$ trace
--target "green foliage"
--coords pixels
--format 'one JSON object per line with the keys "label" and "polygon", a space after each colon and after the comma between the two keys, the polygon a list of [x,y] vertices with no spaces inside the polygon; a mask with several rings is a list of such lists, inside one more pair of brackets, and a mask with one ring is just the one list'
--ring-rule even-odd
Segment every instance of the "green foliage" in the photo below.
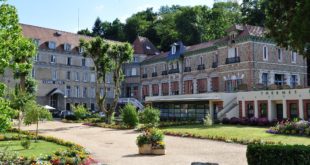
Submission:
{"label": "green foliage", "polygon": [[143,110],[145,111],[140,112],[139,117],[139,121],[147,127],[157,127],[159,123],[160,119],[160,111],[157,109],[151,107],[147,107]]}
{"label": "green foliage", "polygon": [[124,124],[129,127],[133,128],[137,126],[139,123],[138,114],[136,108],[136,107],[131,104],[126,104],[126,106],[122,109],[121,113],[121,117]]}
{"label": "green foliage", "polygon": [[28,101],[25,106],[25,111],[24,122],[27,126],[28,125],[35,123],[39,123],[37,122],[44,119],[51,120],[52,118],[52,116],[50,112],[46,109],[39,105],[34,101]]}
{"label": "green foliage", "polygon": [[143,133],[138,136],[136,140],[137,145],[140,147],[145,144],[151,144],[153,146],[159,146],[164,147],[164,142],[163,144],[164,137],[163,132],[160,130],[156,128],[151,128],[153,129],[148,129],[143,131]]}
{"label": "green foliage", "polygon": [[203,124],[207,127],[209,127],[213,125],[213,120],[211,114],[207,113],[207,114],[203,120]]}
{"label": "green foliage", "polygon": [[3,98],[0,97],[0,132],[4,132],[11,127],[11,119],[13,116],[15,111],[9,107],[9,102]]}
{"label": "green foliage", "polygon": [[139,147],[140,147],[145,144],[151,144],[150,138],[149,137],[145,135],[145,133],[142,134],[137,137],[137,138],[136,142]]}
{"label": "green foliage", "polygon": [[265,17],[266,17],[264,12],[265,8],[265,1],[263,0],[243,0],[242,4],[241,4],[242,22],[246,24],[258,26],[264,26],[265,21]]}
{"label": "green foliage", "polygon": [[310,25],[310,19],[304,19],[310,17],[310,0],[289,0],[285,1],[265,0],[266,6],[265,15],[266,13],[266,26],[269,30],[269,36],[273,38],[275,42],[279,44],[280,46],[285,47],[298,52],[298,53],[308,57],[310,56],[310,33],[309,29]]}
{"label": "green foliage", "polygon": [[90,116],[90,112],[82,105],[78,105],[76,106],[72,106],[74,115],[77,119],[85,119],[89,114]]}
{"label": "green foliage", "polygon": [[309,164],[310,160],[310,148],[309,146],[301,145],[248,145],[246,154],[248,163],[250,165],[268,165],[272,164],[291,165],[298,165],[305,164],[303,165]]}
{"label": "green foliage", "polygon": [[25,149],[29,149],[31,144],[31,141],[30,140],[26,138],[25,140],[24,138],[21,142],[21,146]]}

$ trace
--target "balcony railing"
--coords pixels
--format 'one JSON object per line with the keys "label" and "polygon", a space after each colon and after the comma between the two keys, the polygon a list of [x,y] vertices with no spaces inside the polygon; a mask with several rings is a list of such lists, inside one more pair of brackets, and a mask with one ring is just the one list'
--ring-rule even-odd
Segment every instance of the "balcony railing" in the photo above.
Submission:
{"label": "balcony railing", "polygon": [[152,75],[152,77],[157,77],[157,72],[153,72]]}
{"label": "balcony railing", "polygon": [[197,70],[204,70],[205,69],[205,65],[203,64],[199,65],[198,64]]}
{"label": "balcony railing", "polygon": [[233,57],[229,58],[226,58],[226,64],[239,63],[240,61],[240,57]]}
{"label": "balcony railing", "polygon": [[147,74],[143,74],[142,77],[143,78],[147,78],[148,77]]}
{"label": "balcony railing", "polygon": [[179,68],[175,68],[177,69],[171,69],[169,70],[169,74],[179,73]]}
{"label": "balcony railing", "polygon": [[184,70],[184,72],[191,72],[191,67],[185,67]]}
{"label": "balcony railing", "polygon": [[162,75],[168,75],[168,71],[166,70],[164,71],[162,71]]}
{"label": "balcony railing", "polygon": [[213,62],[212,64],[212,68],[217,68],[218,66],[218,62]]}

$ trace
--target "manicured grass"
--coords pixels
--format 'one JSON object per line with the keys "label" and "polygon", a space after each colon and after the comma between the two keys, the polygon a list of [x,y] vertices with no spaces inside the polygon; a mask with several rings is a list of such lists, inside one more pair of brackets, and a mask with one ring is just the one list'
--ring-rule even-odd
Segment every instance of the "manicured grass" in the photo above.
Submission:
{"label": "manicured grass", "polygon": [[33,140],[29,149],[25,149],[20,145],[21,141],[19,140],[15,140],[17,141],[0,141],[0,150],[4,150],[7,146],[9,151],[15,152],[20,156],[24,156],[28,157],[33,156],[37,157],[37,156],[49,154],[49,155],[59,150],[64,150],[68,148],[64,146],[63,146],[50,142],[39,140],[36,144]]}
{"label": "manicured grass", "polygon": [[219,136],[229,138],[236,138],[246,140],[256,139],[260,139],[265,141],[269,141],[280,142],[280,141],[285,144],[299,144],[310,145],[310,139],[309,137],[305,137],[286,135],[278,135],[267,133],[266,134],[267,127],[242,126],[226,125],[215,125],[209,128],[206,127],[202,125],[187,125],[183,126],[174,126],[162,128],[162,130],[171,132],[176,133],[190,133],[196,135],[203,136],[201,137],[212,136]]}

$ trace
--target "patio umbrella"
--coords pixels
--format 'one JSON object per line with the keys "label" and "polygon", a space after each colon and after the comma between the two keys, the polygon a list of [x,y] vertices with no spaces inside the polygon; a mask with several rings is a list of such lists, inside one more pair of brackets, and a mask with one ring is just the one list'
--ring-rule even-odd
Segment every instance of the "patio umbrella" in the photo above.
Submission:
{"label": "patio umbrella", "polygon": [[55,110],[55,108],[48,105],[45,105],[44,108],[50,110]]}

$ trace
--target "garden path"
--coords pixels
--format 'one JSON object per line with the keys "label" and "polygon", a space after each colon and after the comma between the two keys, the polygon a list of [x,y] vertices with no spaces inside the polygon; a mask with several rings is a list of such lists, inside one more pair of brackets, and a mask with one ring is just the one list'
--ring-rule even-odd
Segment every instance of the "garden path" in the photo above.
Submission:
{"label": "garden path", "polygon": [[[135,139],[139,133],[132,130],[119,130],[85,126],[78,123],[63,123],[59,121],[47,121],[39,124],[40,134],[52,136],[80,144],[86,148],[92,155],[95,159],[104,164],[119,165],[189,165],[194,162],[209,163],[217,163],[221,165],[241,165],[246,164],[246,146],[244,145],[227,143],[208,140],[166,136],[165,140],[166,144],[166,155],[162,156],[144,156],[138,155],[138,149],[135,143]],[[21,129],[28,130],[34,130],[36,126],[33,125],[29,126],[25,126]]]}

